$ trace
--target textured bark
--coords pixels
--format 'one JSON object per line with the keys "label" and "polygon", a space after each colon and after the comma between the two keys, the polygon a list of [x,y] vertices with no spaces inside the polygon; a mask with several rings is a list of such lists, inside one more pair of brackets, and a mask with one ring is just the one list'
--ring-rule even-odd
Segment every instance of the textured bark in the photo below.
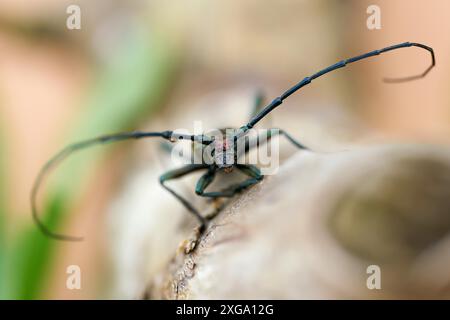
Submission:
{"label": "textured bark", "polygon": [[[149,277],[145,298],[187,299],[320,298],[450,298],[450,153],[438,147],[415,145],[367,146],[350,151],[325,154],[298,152],[283,164],[276,175],[266,177],[260,184],[233,200],[213,221],[206,232],[200,236],[197,246],[190,251],[193,241],[185,241],[167,264]],[[368,265],[378,265],[381,270],[381,290],[369,290],[366,284]]]}

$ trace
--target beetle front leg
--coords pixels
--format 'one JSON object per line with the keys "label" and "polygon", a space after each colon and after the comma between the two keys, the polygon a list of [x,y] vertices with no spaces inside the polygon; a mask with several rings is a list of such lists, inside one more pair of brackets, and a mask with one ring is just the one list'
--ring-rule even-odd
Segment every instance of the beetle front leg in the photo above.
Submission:
{"label": "beetle front leg", "polygon": [[200,233],[205,229],[207,221],[192,204],[172,189],[165,185],[165,181],[166,182],[170,180],[179,178],[187,174],[203,169],[208,167],[204,165],[198,165],[193,164],[169,171],[164,174],[160,176],[160,181],[161,185],[182,203],[186,209],[196,217],[200,223]]}
{"label": "beetle front leg", "polygon": [[[237,170],[238,169],[250,177],[251,178],[247,179],[240,183],[234,184],[222,190],[223,191],[204,192],[206,188],[209,183],[201,190],[197,193],[199,196],[212,198],[227,197],[232,197],[236,194],[242,191],[259,182],[263,179],[264,175],[261,175],[260,171],[256,166],[252,165],[236,165]],[[205,176],[209,175],[207,173]]]}

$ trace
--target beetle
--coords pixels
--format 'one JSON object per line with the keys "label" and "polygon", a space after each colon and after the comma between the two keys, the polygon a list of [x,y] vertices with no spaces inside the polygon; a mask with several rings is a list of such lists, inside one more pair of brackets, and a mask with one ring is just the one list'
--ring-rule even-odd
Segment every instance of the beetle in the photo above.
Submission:
{"label": "beetle", "polygon": [[[408,81],[425,77],[436,64],[433,48],[420,43],[410,42],[404,42],[340,61],[321,70],[305,78],[263,107],[261,98],[256,99],[255,107],[256,111],[248,123],[237,129],[220,130],[222,134],[219,138],[203,134],[195,135],[179,133],[173,131],[151,132],[138,131],[117,133],[98,137],[69,145],[48,161],[41,169],[34,183],[31,193],[31,206],[33,218],[39,229],[46,235],[55,239],[70,241],[79,241],[83,238],[55,233],[47,228],[39,218],[36,202],[36,197],[40,186],[45,176],[58,164],[74,152],[93,146],[132,139],[155,138],[161,138],[174,143],[182,140],[186,140],[209,149],[211,157],[207,162],[205,158],[201,163],[191,163],[180,168],[169,171],[160,176],[160,182],[163,187],[182,203],[187,210],[199,221],[199,229],[201,233],[205,229],[209,219],[205,217],[187,200],[166,185],[167,181],[179,178],[191,173],[199,171],[206,171],[196,183],[195,192],[198,196],[209,198],[229,198],[261,181],[264,176],[256,165],[250,164],[240,164],[236,161],[239,155],[237,147],[255,125],[281,104],[290,96],[316,79],[335,70],[342,68],[349,64],[387,52],[403,48],[416,47],[429,51],[431,58],[431,65],[421,74],[403,78],[385,78],[384,81],[392,83]],[[207,187],[211,184],[218,172],[229,173],[236,169],[247,175],[247,179],[239,183],[233,184],[219,191],[206,191]],[[299,149],[308,149],[285,131],[280,129],[268,129],[267,134],[267,139],[280,134]],[[243,153],[247,153],[253,146],[246,140],[244,144]]]}

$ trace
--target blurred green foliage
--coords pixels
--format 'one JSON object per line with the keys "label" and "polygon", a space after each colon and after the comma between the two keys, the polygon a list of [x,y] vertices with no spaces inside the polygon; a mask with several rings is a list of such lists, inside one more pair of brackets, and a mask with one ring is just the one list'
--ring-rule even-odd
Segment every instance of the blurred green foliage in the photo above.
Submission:
{"label": "blurred green foliage", "polygon": [[[7,280],[6,275],[6,230],[5,226],[6,212],[6,191],[5,184],[6,180],[5,173],[5,169],[6,165],[4,156],[6,151],[4,140],[3,132],[0,132],[0,300],[7,296],[6,289],[7,288],[6,283]],[[4,127],[0,125],[1,129]]]}
{"label": "blurred green foliage", "polygon": [[[147,115],[158,107],[167,95],[178,64],[178,55],[163,39],[139,28],[132,37],[128,38],[110,61],[101,65],[97,72],[95,81],[87,95],[82,114],[70,137],[61,143],[77,141],[94,136],[134,128],[144,114]],[[15,213],[5,213],[4,188],[7,184],[1,173],[6,169],[6,164],[0,162],[0,299],[34,299],[45,298],[46,283],[50,276],[55,255],[55,248],[59,243],[42,235],[35,225],[27,225],[6,243],[4,218]],[[40,206],[40,217],[51,230],[57,231],[66,217],[65,213],[69,211],[71,204],[79,193],[90,172],[109,148],[94,148],[94,151],[88,153],[64,166],[56,174],[56,180],[47,187],[44,205]],[[0,154],[7,147],[0,142]]]}

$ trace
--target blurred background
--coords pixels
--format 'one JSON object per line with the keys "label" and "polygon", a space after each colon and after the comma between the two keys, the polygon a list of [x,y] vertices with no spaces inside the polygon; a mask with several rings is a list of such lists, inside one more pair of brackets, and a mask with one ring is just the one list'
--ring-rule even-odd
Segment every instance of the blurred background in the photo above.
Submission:
{"label": "blurred background", "polygon": [[[72,158],[49,180],[39,198],[40,215],[53,230],[86,237],[82,243],[61,243],[44,237],[32,222],[29,198],[32,184],[41,166],[57,151],[68,143],[115,131],[140,129],[159,130],[182,128],[193,129],[193,120],[200,120],[212,128],[218,126],[241,126],[247,121],[255,92],[264,88],[268,101],[304,77],[344,58],[405,41],[424,43],[434,48],[438,64],[425,79],[404,84],[385,84],[379,80],[383,77],[400,77],[421,73],[430,63],[429,53],[415,48],[403,49],[352,65],[318,80],[294,96],[271,116],[269,124],[285,128],[307,145],[323,151],[375,141],[408,141],[444,144],[450,142],[450,42],[450,2],[435,0],[427,1],[287,0],[209,1],[203,0],[181,1],[137,0],[130,1],[2,0],[0,4],[0,299],[71,299],[129,297],[133,295],[117,283],[116,270],[117,251],[127,252],[133,248],[116,246],[115,227],[110,228],[110,207],[134,167],[161,166],[155,156],[161,151],[157,142],[127,143],[87,151]],[[77,264],[82,270],[82,290],[67,290],[66,285],[66,267]],[[81,7],[81,30],[70,30],[66,27],[67,7],[73,3]],[[381,30],[369,30],[366,25],[368,6],[374,4],[381,8]],[[148,181],[159,188],[158,180]]]}

